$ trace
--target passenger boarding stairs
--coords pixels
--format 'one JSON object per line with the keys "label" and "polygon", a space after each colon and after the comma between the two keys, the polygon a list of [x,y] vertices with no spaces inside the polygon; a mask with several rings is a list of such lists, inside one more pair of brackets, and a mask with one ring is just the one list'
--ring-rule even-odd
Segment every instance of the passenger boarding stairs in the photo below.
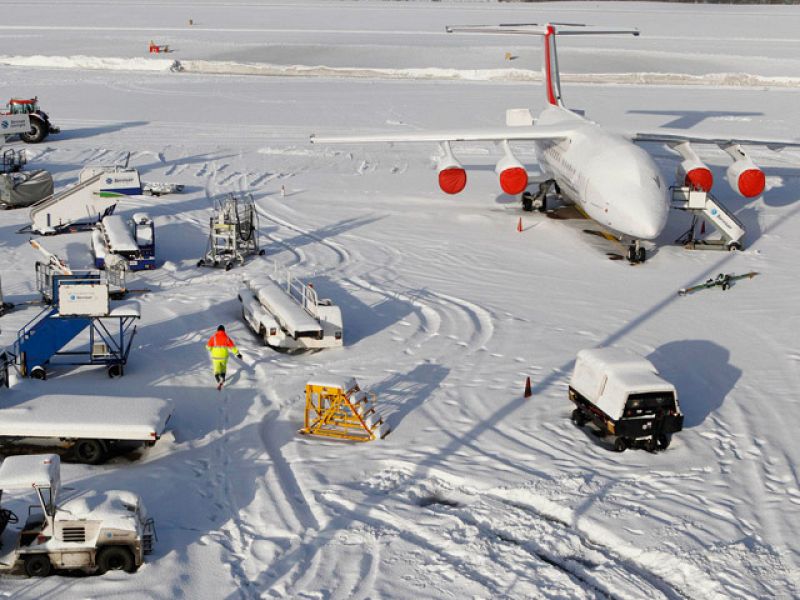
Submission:
{"label": "passenger boarding stairs", "polygon": [[[673,187],[672,208],[692,213],[692,220],[690,228],[676,242],[689,249],[707,249],[736,250],[742,248],[742,240],[746,232],[744,226],[735,215],[720,203],[708,192],[692,189],[688,187]],[[696,237],[695,232],[698,219],[703,219],[716,228],[721,237],[717,239],[700,239]]]}
{"label": "passenger boarding stairs", "polygon": [[30,230],[36,233],[43,234],[57,233],[64,230],[77,223],[96,223],[104,216],[112,213],[119,198],[100,192],[104,186],[106,173],[100,172],[82,181],[76,185],[45,198],[33,205],[30,211],[31,223]]}
{"label": "passenger boarding stairs", "polygon": [[14,352],[17,356],[22,369],[22,374],[33,376],[38,372],[37,368],[43,369],[53,356],[61,350],[71,341],[91,325],[92,319],[78,316],[70,317],[61,317],[56,307],[48,306],[31,321],[20,330],[14,347]]}

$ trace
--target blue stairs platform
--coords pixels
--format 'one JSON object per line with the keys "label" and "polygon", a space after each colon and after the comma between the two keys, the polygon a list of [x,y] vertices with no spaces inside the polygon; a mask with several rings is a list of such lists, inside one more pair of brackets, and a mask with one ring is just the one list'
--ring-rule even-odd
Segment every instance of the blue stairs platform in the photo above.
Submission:
{"label": "blue stairs platform", "polygon": [[23,362],[24,373],[30,374],[32,369],[38,366],[43,367],[48,363],[50,359],[90,325],[93,320],[83,317],[60,317],[56,308],[48,307],[19,331],[15,347],[16,354]]}

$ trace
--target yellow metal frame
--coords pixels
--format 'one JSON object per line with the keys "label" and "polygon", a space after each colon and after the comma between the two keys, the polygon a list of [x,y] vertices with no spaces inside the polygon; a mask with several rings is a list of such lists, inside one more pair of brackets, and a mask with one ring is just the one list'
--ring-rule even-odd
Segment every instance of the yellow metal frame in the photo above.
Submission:
{"label": "yellow metal frame", "polygon": [[372,441],[378,438],[383,419],[379,418],[368,425],[367,419],[376,414],[376,404],[377,398],[374,393],[363,392],[356,382],[350,390],[345,390],[341,387],[319,385],[308,383],[306,387],[306,400],[304,426],[299,432],[305,434],[323,436],[356,441]]}

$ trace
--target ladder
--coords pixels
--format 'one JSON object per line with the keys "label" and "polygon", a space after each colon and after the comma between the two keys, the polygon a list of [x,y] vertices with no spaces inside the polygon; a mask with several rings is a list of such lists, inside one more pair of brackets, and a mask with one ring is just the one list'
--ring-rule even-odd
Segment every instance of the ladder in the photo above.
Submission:
{"label": "ladder", "polygon": [[[689,212],[692,216],[690,228],[675,241],[688,249],[697,249],[738,250],[742,249],[742,241],[746,232],[744,226],[738,218],[708,192],[693,189],[689,187],[673,187],[672,192],[672,208]],[[696,225],[701,219],[714,227],[720,235],[718,239],[701,239],[696,236]]]}

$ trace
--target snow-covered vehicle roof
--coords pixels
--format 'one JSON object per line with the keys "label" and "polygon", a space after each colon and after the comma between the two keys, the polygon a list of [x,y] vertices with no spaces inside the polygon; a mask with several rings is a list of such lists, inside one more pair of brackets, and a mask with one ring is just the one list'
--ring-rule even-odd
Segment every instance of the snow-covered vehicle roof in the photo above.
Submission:
{"label": "snow-covered vehicle roof", "polygon": [[60,459],[58,455],[52,454],[42,454],[38,455],[7,456],[0,467],[0,490],[29,490],[35,487],[57,487],[60,480]]}
{"label": "snow-covered vehicle roof", "polygon": [[114,529],[134,531],[137,529],[137,521],[141,518],[145,518],[146,514],[140,500],[139,496],[133,492],[120,490],[97,491],[93,490],[83,490],[76,496],[72,497],[60,505],[61,509],[69,513],[76,519],[83,518],[102,521],[104,529]]}
{"label": "snow-covered vehicle roof", "polygon": [[654,366],[646,359],[624,350],[616,348],[601,348],[599,349],[585,349],[578,352],[570,384],[572,388],[598,407],[612,419],[616,420],[622,417],[629,394],[667,392],[677,396],[674,386],[660,377]]}
{"label": "snow-covered vehicle roof", "polygon": [[114,252],[136,252],[139,248],[132,236],[128,225],[122,217],[117,215],[110,215],[105,217],[102,222],[110,246],[110,250]]}

